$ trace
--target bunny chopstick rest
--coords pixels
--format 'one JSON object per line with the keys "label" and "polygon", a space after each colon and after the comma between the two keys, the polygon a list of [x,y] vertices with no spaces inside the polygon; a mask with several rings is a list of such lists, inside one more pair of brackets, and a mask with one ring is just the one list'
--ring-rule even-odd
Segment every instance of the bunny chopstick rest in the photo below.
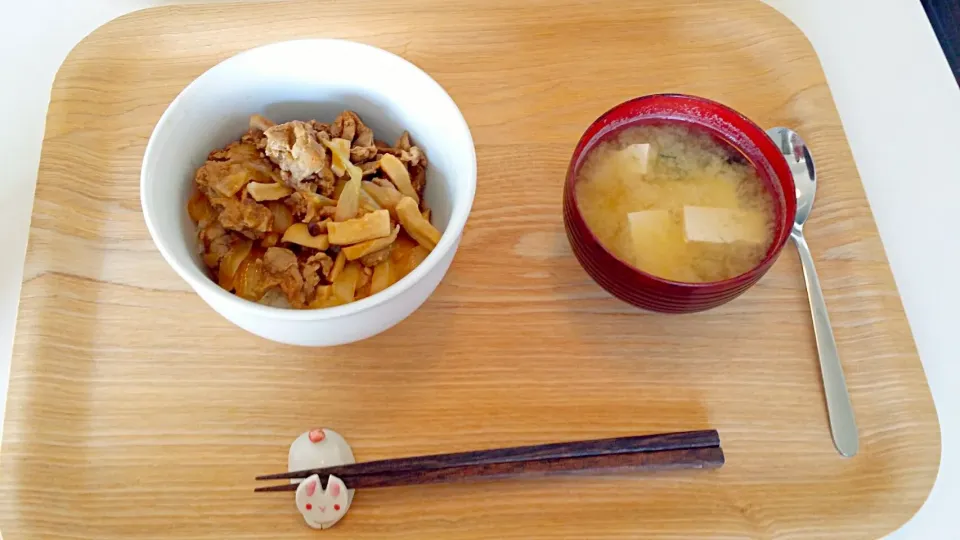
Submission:
{"label": "bunny chopstick rest", "polygon": [[[336,524],[346,513],[353,499],[354,489],[348,489],[341,479],[333,475],[328,476],[326,488],[322,487],[320,477],[315,474],[303,479],[291,479],[291,483],[299,483],[296,490],[296,506],[309,526],[316,529],[327,529]],[[303,433],[291,444],[288,457],[288,470],[292,472],[352,464],[356,462],[350,446],[340,434],[330,429],[320,428]]]}

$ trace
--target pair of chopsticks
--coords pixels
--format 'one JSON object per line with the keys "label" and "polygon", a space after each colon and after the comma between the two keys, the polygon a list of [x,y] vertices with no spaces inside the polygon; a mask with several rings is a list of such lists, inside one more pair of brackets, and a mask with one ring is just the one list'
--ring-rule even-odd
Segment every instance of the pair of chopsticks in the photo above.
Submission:
{"label": "pair of chopsticks", "polygon": [[[516,447],[382,460],[347,465],[258,476],[256,480],[304,479],[317,473],[324,487],[330,474],[337,476],[351,489],[449,482],[480,478],[496,478],[568,472],[585,472],[612,473],[655,470],[716,468],[723,465],[724,459],[717,430],[707,430],[664,434],[625,437]],[[296,491],[297,484],[257,487],[256,492]]]}

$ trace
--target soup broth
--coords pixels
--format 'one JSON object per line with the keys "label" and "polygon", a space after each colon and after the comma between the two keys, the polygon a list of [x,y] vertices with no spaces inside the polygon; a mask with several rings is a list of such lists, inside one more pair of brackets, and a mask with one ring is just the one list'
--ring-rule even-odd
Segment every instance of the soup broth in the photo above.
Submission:
{"label": "soup broth", "polygon": [[734,149],[703,132],[683,125],[662,124],[633,126],[624,129],[611,138],[598,144],[586,157],[578,174],[576,192],[579,209],[587,225],[606,248],[621,259],[650,274],[673,281],[699,283],[725,280],[749,271],[763,259],[773,240],[775,212],[773,200],[754,167]]}

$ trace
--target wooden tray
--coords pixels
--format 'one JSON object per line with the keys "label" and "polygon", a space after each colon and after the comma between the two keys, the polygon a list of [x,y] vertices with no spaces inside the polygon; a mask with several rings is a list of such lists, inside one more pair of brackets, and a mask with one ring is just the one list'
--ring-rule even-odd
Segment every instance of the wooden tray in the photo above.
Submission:
{"label": "wooden tray", "polygon": [[[6,538],[305,538],[318,534],[304,527],[289,495],[253,496],[253,475],[285,469],[287,444],[304,429],[323,424],[348,435],[360,460],[469,449],[712,427],[720,431],[728,461],[721,471],[632,477],[563,478],[376,490],[360,492],[348,518],[323,536],[347,538],[874,538],[898,527],[918,509],[935,479],[940,451],[938,424],[923,373],[887,262],[818,60],[804,36],[776,11],[750,0],[656,2],[356,1],[169,7],[130,14],[97,30],[75,48],[56,76],[43,149],[18,328],[3,446],[0,516]],[[392,50],[422,67],[446,87],[465,113],[477,143],[480,178],[476,203],[455,263],[437,293],[413,317],[375,339],[338,349],[310,350],[279,346],[249,335],[217,316],[169,269],[149,240],[138,202],[138,172],[146,140],[165,107],[184,86],[209,67],[243,49],[278,40],[321,36],[349,38]],[[807,303],[798,262],[791,248],[754,290],[723,308],[690,317],[645,314],[613,299],[591,282],[569,253],[561,222],[561,189],[568,158],[582,130],[605,109],[632,96],[665,91],[688,92],[723,101],[766,126],[793,125],[809,140],[823,181],[808,233],[825,291],[860,428],[861,454],[850,461],[838,457],[829,435]]]}

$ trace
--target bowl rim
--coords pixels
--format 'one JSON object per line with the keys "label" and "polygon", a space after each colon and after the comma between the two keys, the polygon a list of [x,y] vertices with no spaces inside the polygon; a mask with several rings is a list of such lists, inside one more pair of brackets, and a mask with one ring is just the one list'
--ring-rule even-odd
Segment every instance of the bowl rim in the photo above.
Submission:
{"label": "bowl rim", "polygon": [[[436,268],[447,254],[456,248],[474,203],[477,183],[477,161],[475,144],[469,126],[457,104],[445,89],[427,73],[411,62],[391,52],[368,44],[342,39],[315,38],[274,42],[242,51],[215,64],[189,83],[167,106],[151,133],[141,162],[140,181],[141,210],[153,243],[169,265],[209,304],[205,294],[211,294],[230,310],[268,319],[298,321],[329,320],[357,314],[380,306],[407,291]],[[325,308],[299,309],[274,307],[245,299],[223,289],[208,276],[198,279],[168,249],[166,240],[156,230],[157,217],[152,214],[147,199],[148,174],[146,169],[157,144],[157,136],[171,120],[180,102],[188,99],[191,93],[196,92],[200,81],[213,76],[244,57],[257,55],[268,49],[300,46],[321,47],[328,46],[367,51],[388,61],[398,63],[425,79],[425,83],[438,91],[438,99],[451,106],[457,117],[452,119],[465,134],[469,145],[469,155],[472,166],[463,171],[466,185],[465,206],[453,207],[450,218],[438,244],[414,270],[382,291],[363,299],[339,306]]]}
{"label": "bowl rim", "polygon": [[[586,129],[578,141],[568,167],[565,190],[570,190],[570,199],[578,218],[584,224],[582,228],[592,242],[604,252],[639,277],[648,279],[670,286],[692,291],[733,288],[742,284],[765,272],[767,268],[774,263],[791,235],[787,232],[779,242],[771,245],[763,259],[747,271],[723,280],[704,282],[689,282],[677,281],[657,276],[644,271],[623,259],[608,249],[599,239],[583,219],[575,189],[576,180],[575,171],[577,165],[588,153],[587,143],[593,140],[599,141],[602,137],[630,126],[643,117],[637,117],[602,127],[591,137],[587,139],[588,132],[618,110],[638,102],[660,98],[705,104],[721,108],[731,113],[763,134],[764,140],[775,146],[773,141],[760,126],[738,111],[720,102],[695,95],[669,92],[651,94],[635,97],[615,105],[596,118]],[[781,153],[777,151],[774,158],[782,163],[769,163],[775,172],[779,165],[789,172],[789,166]],[[792,223],[787,211],[789,205],[785,204],[783,209],[784,231],[790,231]],[[672,118],[664,116],[664,120],[688,124],[697,124],[684,118]],[[739,150],[738,145],[731,141],[727,141],[730,145]],[[783,192],[784,202],[790,194]],[[789,182],[793,184],[793,177],[788,175]],[[755,139],[744,133],[751,141]]]}

